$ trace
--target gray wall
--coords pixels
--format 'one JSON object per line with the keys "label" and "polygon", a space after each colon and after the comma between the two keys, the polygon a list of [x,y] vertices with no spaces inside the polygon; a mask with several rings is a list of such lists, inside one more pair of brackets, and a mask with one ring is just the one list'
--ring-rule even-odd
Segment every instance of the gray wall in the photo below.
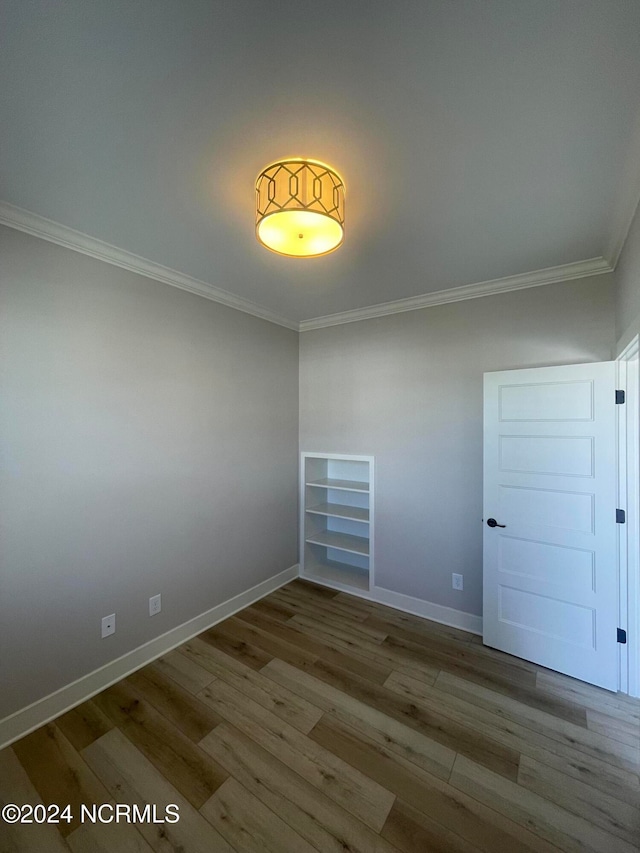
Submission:
{"label": "gray wall", "polygon": [[616,351],[620,352],[640,330],[640,206],[637,210],[615,271],[616,287],[616,336],[618,343]]}
{"label": "gray wall", "polygon": [[[298,335],[294,332],[18,232],[0,227],[2,402],[0,440],[3,456],[0,509],[3,526],[0,559],[0,718],[297,562]],[[100,640],[100,619],[116,611],[117,634]],[[148,617],[148,597],[161,592],[163,613]]]}
{"label": "gray wall", "polygon": [[[475,614],[481,614],[482,556],[482,374],[486,371],[611,359],[614,339],[613,277],[607,275],[456,303],[303,333],[300,339],[300,447],[302,451],[371,454],[376,457],[376,584],[382,587]],[[464,574],[464,592],[451,589],[451,572]]]}

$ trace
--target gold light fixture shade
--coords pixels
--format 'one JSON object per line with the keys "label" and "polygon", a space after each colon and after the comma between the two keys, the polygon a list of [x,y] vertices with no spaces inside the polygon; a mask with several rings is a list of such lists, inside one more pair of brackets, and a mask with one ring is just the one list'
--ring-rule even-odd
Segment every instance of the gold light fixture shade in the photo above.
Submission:
{"label": "gold light fixture shade", "polygon": [[256,181],[256,234],[259,241],[273,252],[292,257],[313,257],[333,252],[344,240],[344,206],[345,188],[341,177],[330,167],[317,161],[303,158],[291,158],[270,164],[259,175]]}

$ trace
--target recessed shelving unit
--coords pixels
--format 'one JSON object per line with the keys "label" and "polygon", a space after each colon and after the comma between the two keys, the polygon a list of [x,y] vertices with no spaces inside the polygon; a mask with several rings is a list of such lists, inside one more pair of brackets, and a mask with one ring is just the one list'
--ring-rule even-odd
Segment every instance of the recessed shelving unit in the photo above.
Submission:
{"label": "recessed shelving unit", "polygon": [[310,580],[339,589],[369,591],[373,584],[373,457],[335,454],[309,453],[301,453],[301,575]]}
{"label": "recessed shelving unit", "polygon": [[337,489],[342,491],[357,492],[369,492],[369,484],[364,482],[332,478],[321,478],[306,484],[312,486],[319,488],[330,489]]}
{"label": "recessed shelving unit", "polygon": [[307,513],[322,515],[329,517],[338,517],[356,521],[369,522],[369,508],[352,507],[347,505],[323,503],[315,506],[307,507]]}

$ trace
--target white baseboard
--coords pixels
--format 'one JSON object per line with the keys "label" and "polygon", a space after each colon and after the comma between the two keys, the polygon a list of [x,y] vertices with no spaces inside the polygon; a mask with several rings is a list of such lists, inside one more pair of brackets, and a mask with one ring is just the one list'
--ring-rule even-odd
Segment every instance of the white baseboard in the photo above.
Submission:
{"label": "white baseboard", "polygon": [[482,635],[482,617],[452,608],[379,587],[374,587],[370,596],[372,600],[399,610],[478,635]]}
{"label": "white baseboard", "polygon": [[0,750],[64,713],[197,635],[298,577],[299,569],[297,564],[289,568],[163,634],[7,717],[0,721]]}
{"label": "white baseboard", "polygon": [[301,574],[301,579],[319,585],[347,593],[356,597],[388,606],[398,610],[482,636],[482,617],[376,586],[372,588],[369,592],[350,587],[344,584],[328,582],[314,576]]}

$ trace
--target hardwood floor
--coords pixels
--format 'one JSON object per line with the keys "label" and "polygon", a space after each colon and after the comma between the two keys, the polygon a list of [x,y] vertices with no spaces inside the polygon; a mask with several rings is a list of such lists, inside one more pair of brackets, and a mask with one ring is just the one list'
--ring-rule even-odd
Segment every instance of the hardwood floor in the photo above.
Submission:
{"label": "hardwood floor", "polygon": [[[484,647],[478,637],[304,582],[295,581],[0,752],[0,802],[69,805],[73,820],[54,825],[0,823],[0,852],[179,851],[186,853],[346,851],[353,853],[425,853],[429,851],[592,851],[632,853],[640,848],[640,701],[606,692]],[[168,803],[179,807],[178,823],[112,821],[98,824],[80,820],[81,805],[154,804],[161,819]]]}

